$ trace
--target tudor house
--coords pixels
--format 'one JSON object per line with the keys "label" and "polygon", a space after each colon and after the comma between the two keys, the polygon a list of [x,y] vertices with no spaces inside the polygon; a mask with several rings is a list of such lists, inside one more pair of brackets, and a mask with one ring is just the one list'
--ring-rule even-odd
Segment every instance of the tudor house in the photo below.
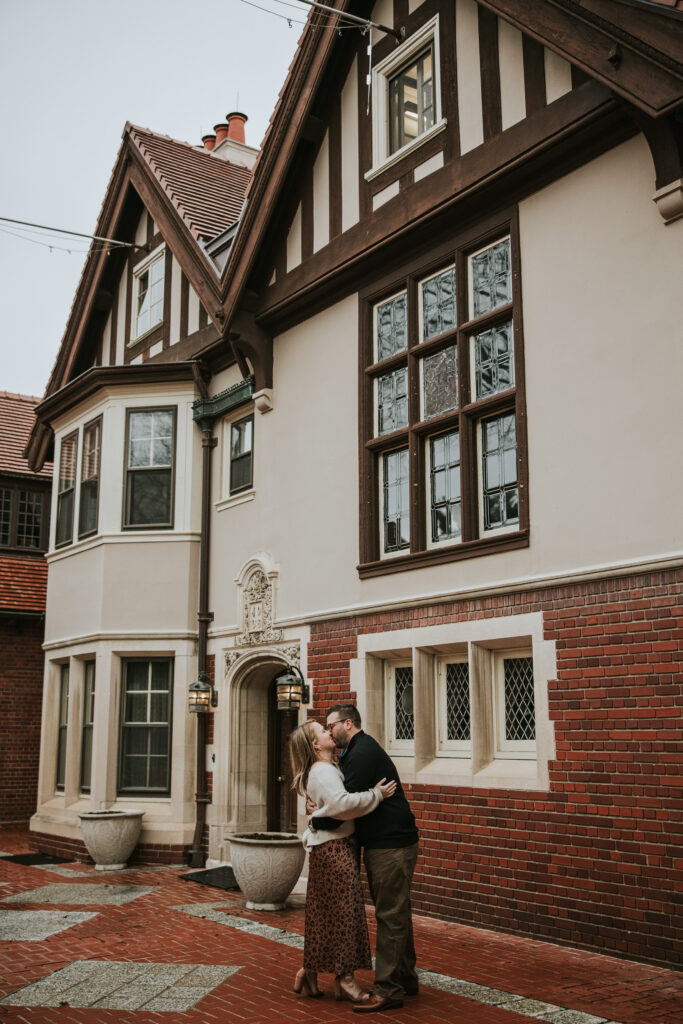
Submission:
{"label": "tudor house", "polygon": [[[28,454],[36,468],[54,447],[56,474],[50,547],[41,784],[33,838],[42,849],[77,848],[79,808],[143,806],[142,856],[207,851],[210,864],[227,861],[232,831],[300,826],[286,779],[286,735],[294,722],[343,698],[357,701],[366,728],[388,748],[409,791],[422,836],[413,901],[420,912],[667,964],[680,952],[672,895],[676,719],[680,712],[680,436],[683,38],[681,4],[615,0],[377,0],[337,0],[337,10],[372,20],[369,32],[338,31],[325,13],[311,13],[248,184],[226,159],[128,127],[96,232],[132,243],[127,251],[89,259]],[[278,711],[275,678],[289,665],[300,668],[310,688],[298,711]],[[90,677],[95,687],[90,791],[81,784]],[[197,678],[210,708],[194,716],[187,711],[188,689]]]}

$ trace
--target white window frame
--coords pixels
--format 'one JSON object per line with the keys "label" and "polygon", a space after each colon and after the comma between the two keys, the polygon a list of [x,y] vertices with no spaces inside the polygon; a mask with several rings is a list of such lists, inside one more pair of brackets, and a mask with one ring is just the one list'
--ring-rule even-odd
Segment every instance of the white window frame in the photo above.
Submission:
{"label": "white window frame", "polygon": [[[460,653],[452,653],[438,658],[436,662],[435,683],[435,701],[437,730],[436,757],[451,757],[472,758],[472,708],[473,704],[472,695],[472,675],[469,669],[469,661],[467,651]],[[470,737],[469,741],[449,740],[446,735],[447,727],[447,686],[447,665],[456,664],[468,664],[469,699],[470,715]]]}
{"label": "white window frame", "polygon": [[[505,735],[505,694],[504,661],[514,659],[531,658],[533,663],[533,653],[531,649],[516,649],[497,651],[493,653],[493,667],[492,676],[494,692],[493,697],[493,705],[495,748],[495,757],[503,759],[514,759],[533,760],[536,756],[536,740],[506,740]],[[538,735],[536,700],[535,671],[534,666],[534,733]]]}
{"label": "white window frame", "polygon": [[[399,754],[413,754],[415,745],[414,738],[410,740],[400,740],[396,738],[394,725],[396,705],[395,694],[395,669],[400,668],[410,668],[414,672],[412,660],[408,659],[386,661],[384,665],[384,681],[386,697],[385,701],[386,715],[385,734],[387,738],[387,750]],[[413,675],[413,704],[415,691],[415,680]]]}
{"label": "white window frame", "polygon": [[[254,459],[256,435],[256,424],[255,407],[252,403],[241,407],[224,418],[222,422],[221,451],[221,499],[214,504],[215,511],[222,511],[255,499],[255,464]],[[252,482],[250,487],[231,493],[230,489],[231,467],[231,441],[233,425],[249,417],[252,416]]]}
{"label": "white window frame", "polygon": [[[386,451],[382,451],[379,456],[377,479],[377,485],[379,492],[378,498],[379,516],[379,541],[380,559],[387,560],[403,556],[410,551],[410,546],[398,548],[392,551],[385,551],[384,546],[384,458],[399,451],[406,451],[408,454],[410,473],[410,461],[409,446],[403,445],[398,448],[393,448]],[[409,525],[410,530],[410,503],[408,507]]]}
{"label": "white window frame", "polygon": [[517,443],[516,451],[518,500],[519,502],[519,443],[517,431],[518,427],[516,410],[511,410],[507,413],[486,415],[480,418],[476,424],[476,443],[478,492],[477,498],[480,540],[509,533],[518,533],[520,529],[519,513],[517,522],[509,525],[487,530],[485,527],[484,506],[483,442],[483,424],[489,420],[498,418],[499,415],[511,415],[515,417]]}
{"label": "white window frame", "polygon": [[166,257],[166,248],[165,243],[161,243],[151,254],[133,268],[133,278],[130,333],[129,347],[137,343],[148,334],[164,322],[164,305],[166,284],[165,279],[165,264],[164,267],[164,289],[160,319],[149,325],[145,330],[138,333],[137,328],[137,309],[140,280],[143,274],[150,269],[152,264]]}
{"label": "white window frame", "polygon": [[[383,171],[395,164],[406,155],[446,128],[446,122],[442,115],[440,75],[439,16],[436,15],[372,70],[371,96],[372,100],[372,116],[373,166],[365,175],[365,180],[370,180]],[[389,81],[424,50],[428,46],[432,46],[433,58],[434,125],[393,153],[389,153]]]}

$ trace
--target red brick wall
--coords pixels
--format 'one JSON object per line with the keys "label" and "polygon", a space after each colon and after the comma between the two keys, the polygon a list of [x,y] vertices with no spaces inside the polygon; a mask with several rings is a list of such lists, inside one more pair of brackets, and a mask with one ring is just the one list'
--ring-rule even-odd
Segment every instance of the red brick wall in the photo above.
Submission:
{"label": "red brick wall", "polygon": [[[86,863],[93,863],[82,840],[32,831],[29,836],[29,846],[31,850],[70,860]],[[161,865],[168,864],[179,865],[186,862],[190,846],[183,846],[179,844],[149,844],[139,843],[128,861],[128,865]]]}
{"label": "red brick wall", "polygon": [[2,733],[0,744],[0,825],[26,822],[36,809],[40,740],[43,674],[43,622],[36,619],[8,619],[0,616],[0,718]]}
{"label": "red brick wall", "polygon": [[421,831],[421,852],[414,884],[414,907],[422,913],[663,964],[679,963],[683,954],[683,937],[675,915],[673,892],[683,796],[680,788],[683,608],[683,573],[671,571],[450,603],[313,625],[307,669],[314,682],[315,714],[322,714],[330,703],[350,697],[348,661],[356,655],[356,637],[361,633],[543,611],[545,639],[556,641],[558,678],[550,683],[549,704],[555,727],[556,759],[550,763],[550,792],[534,793],[426,786],[406,787]]}

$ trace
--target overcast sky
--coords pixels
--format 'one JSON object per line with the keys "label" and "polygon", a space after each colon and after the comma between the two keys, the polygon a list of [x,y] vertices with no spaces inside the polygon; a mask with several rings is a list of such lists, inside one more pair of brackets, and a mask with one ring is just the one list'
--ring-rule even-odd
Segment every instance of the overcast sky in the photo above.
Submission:
{"label": "overcast sky", "polygon": [[[271,0],[253,1],[293,17],[293,25],[237,0],[65,0],[0,0],[0,74],[2,157],[0,161],[0,216],[87,233],[93,232],[126,121],[196,144],[235,108],[247,113],[246,142],[259,147],[301,32],[307,9],[295,10]],[[83,265],[88,241],[54,239],[55,246],[73,246],[71,255],[6,234],[14,227],[0,220],[0,390],[42,396],[54,362]]]}

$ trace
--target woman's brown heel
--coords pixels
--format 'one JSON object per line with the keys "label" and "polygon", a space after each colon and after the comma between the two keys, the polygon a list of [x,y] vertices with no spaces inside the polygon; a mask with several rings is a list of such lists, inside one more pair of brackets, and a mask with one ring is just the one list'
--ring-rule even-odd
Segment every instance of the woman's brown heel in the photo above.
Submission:
{"label": "woman's brown heel", "polygon": [[367,1002],[370,998],[370,993],[362,989],[352,974],[341,976],[335,976],[334,981],[334,992],[336,1001],[348,1001],[352,1003],[360,1003]]}
{"label": "woman's brown heel", "polygon": [[313,972],[307,972],[302,968],[296,973],[293,989],[295,993],[304,995],[313,998],[319,998],[323,996],[323,992],[318,988],[317,981],[317,975]]}

